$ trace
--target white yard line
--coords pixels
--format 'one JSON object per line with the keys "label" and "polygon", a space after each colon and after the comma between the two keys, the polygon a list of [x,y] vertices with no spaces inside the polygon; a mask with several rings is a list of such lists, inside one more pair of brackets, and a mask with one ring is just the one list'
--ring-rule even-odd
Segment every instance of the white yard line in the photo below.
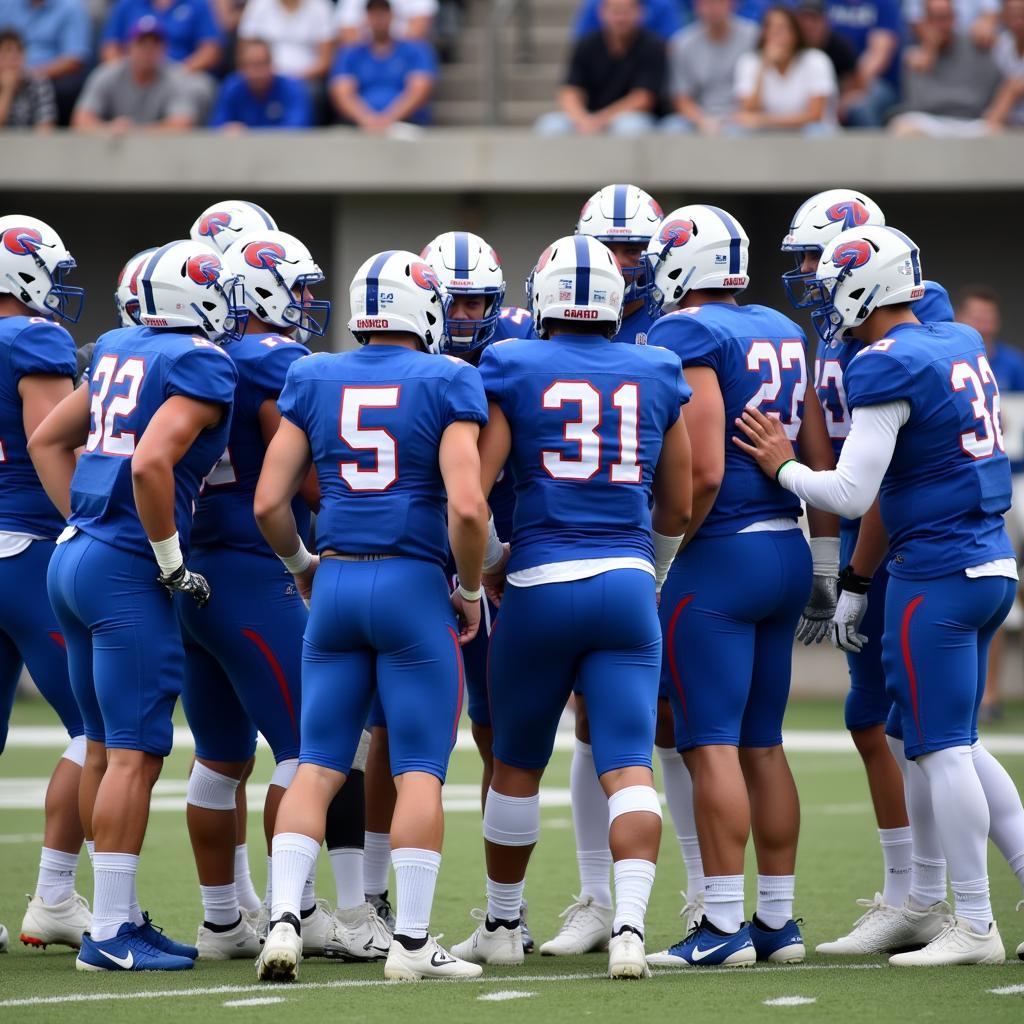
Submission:
{"label": "white yard line", "polygon": [[794,996],[785,996],[763,1000],[763,1005],[770,1006],[798,1006],[815,1004],[818,1000],[814,997]]}

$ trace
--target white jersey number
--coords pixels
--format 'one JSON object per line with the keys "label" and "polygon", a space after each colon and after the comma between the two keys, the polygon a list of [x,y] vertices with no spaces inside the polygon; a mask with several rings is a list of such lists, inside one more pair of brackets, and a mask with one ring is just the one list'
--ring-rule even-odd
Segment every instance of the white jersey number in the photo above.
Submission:
{"label": "white jersey number", "polygon": [[[1001,422],[1000,395],[993,371],[985,355],[980,355],[977,360],[976,368],[964,360],[954,363],[950,378],[953,391],[960,392],[969,389],[974,393],[970,397],[972,414],[980,423],[980,430],[961,432],[960,439],[961,447],[966,454],[976,460],[991,457],[996,449],[1005,451]],[[991,407],[986,403],[985,384],[992,385]]]}
{"label": "white jersey number", "polygon": [[[777,349],[774,343],[766,340],[753,340],[747,354],[747,369],[753,372],[762,374],[762,383],[747,404],[748,408],[760,409],[765,415],[774,416],[781,421],[790,440],[796,439],[801,425],[800,406],[804,400],[807,382],[806,360],[803,343],[797,340],[782,340]],[[768,371],[767,380],[763,375],[764,365]]]}
{"label": "white jersey number", "polygon": [[[91,383],[98,386],[98,390],[91,395],[91,429],[86,442],[86,451],[93,452],[98,448],[105,454],[131,458],[135,450],[136,436],[135,432],[119,431],[116,426],[116,418],[129,416],[136,409],[145,369],[144,359],[130,356],[119,365],[116,355],[109,354],[101,357],[91,373]],[[127,384],[127,393],[110,397],[109,393],[112,386]]]}
{"label": "white jersey number", "polygon": [[400,386],[374,387],[344,387],[342,396],[339,431],[340,439],[354,451],[374,452],[377,467],[363,470],[357,462],[339,462],[340,476],[354,492],[379,492],[387,490],[398,479],[397,442],[385,428],[364,428],[359,424],[362,409],[398,408]]}

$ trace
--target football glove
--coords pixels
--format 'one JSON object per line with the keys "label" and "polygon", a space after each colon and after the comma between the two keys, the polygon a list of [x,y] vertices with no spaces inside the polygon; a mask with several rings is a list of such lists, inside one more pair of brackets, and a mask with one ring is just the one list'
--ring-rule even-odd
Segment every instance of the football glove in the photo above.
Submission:
{"label": "football glove", "polygon": [[838,579],[833,575],[814,575],[812,579],[812,588],[809,598],[797,627],[795,638],[806,646],[819,643],[830,634],[837,605],[837,591]]}
{"label": "football glove", "polygon": [[158,576],[157,581],[166,588],[172,599],[175,591],[188,595],[195,601],[198,607],[203,607],[210,601],[211,591],[208,582],[202,575],[188,570],[182,563],[175,571],[169,574]]}
{"label": "football glove", "polygon": [[858,631],[867,608],[870,578],[856,575],[848,565],[840,575],[839,581],[840,593],[832,623],[832,642],[836,648],[852,653],[859,653],[867,642],[869,638]]}

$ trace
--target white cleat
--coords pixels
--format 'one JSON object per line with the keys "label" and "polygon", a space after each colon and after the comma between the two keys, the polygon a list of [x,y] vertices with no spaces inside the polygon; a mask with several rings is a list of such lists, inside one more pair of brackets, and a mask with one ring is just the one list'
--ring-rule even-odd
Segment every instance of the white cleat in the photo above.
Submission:
{"label": "white cleat", "polygon": [[21,925],[20,941],[27,946],[42,948],[52,944],[68,946],[77,950],[81,946],[83,933],[91,928],[91,915],[87,901],[76,892],[58,904],[48,905],[39,897],[29,897],[29,903]]}
{"label": "white cleat", "polygon": [[612,979],[638,979],[650,977],[651,972],[648,966],[643,939],[640,935],[631,929],[626,929],[609,939],[609,957],[608,976]]}
{"label": "white cleat", "polygon": [[204,924],[199,927],[196,945],[199,959],[210,960],[252,959],[260,954],[261,944],[251,921],[251,916],[243,911],[238,923],[227,931],[214,931]]}
{"label": "white cleat", "polygon": [[243,919],[247,921],[252,927],[260,944],[265,941],[269,928],[270,912],[269,907],[265,904],[261,904],[258,910],[253,911],[242,909],[241,912]]}
{"label": "white cleat", "polygon": [[1005,950],[995,922],[991,922],[988,931],[982,934],[974,932],[965,920],[958,918],[950,918],[947,923],[947,927],[926,946],[919,950],[897,954],[889,957],[889,963],[894,966],[917,967],[977,964],[1002,964],[1005,959]]}
{"label": "white cleat", "polygon": [[923,910],[914,910],[908,902],[897,908],[884,903],[881,895],[876,892],[874,900],[857,900],[858,905],[869,909],[857,920],[848,934],[834,941],[818,944],[815,952],[826,955],[848,955],[855,956],[883,953],[927,945],[947,927],[952,912],[948,903],[938,902]]}
{"label": "white cleat", "polygon": [[327,899],[318,899],[312,913],[301,918],[302,948],[303,958],[324,956],[328,945],[336,939],[336,923]]}
{"label": "white cleat", "polygon": [[498,966],[518,966],[523,964],[525,959],[521,927],[510,928],[500,925],[491,931],[486,925],[486,912],[476,908],[471,913],[471,917],[481,923],[474,932],[465,940],[453,946],[451,950],[452,955],[473,964],[486,964]]}
{"label": "white cleat", "polygon": [[387,957],[392,941],[392,934],[371,903],[363,903],[356,907],[336,910],[334,916],[335,928],[334,935],[327,940],[324,947],[324,957],[352,962],[370,962],[383,960]]}
{"label": "white cleat", "polygon": [[540,951],[543,956],[559,956],[578,955],[608,949],[614,915],[612,908],[597,905],[591,896],[584,897],[576,896],[576,901],[560,914],[564,921],[557,935],[541,945]]}
{"label": "white cleat", "polygon": [[302,957],[302,940],[292,924],[287,921],[278,921],[270,931],[256,961],[257,978],[262,981],[291,982],[296,980]]}
{"label": "white cleat", "polygon": [[679,915],[685,921],[685,933],[687,934],[697,926],[705,915],[704,892],[699,893],[691,902],[687,897],[686,892],[682,890],[681,894],[684,898],[684,903]]}
{"label": "white cleat", "polygon": [[2,924],[0,924],[0,954],[7,953],[9,944],[9,934],[7,928]]}
{"label": "white cleat", "polygon": [[442,948],[434,937],[428,937],[424,946],[416,950],[407,950],[398,939],[393,941],[384,967],[385,979],[395,981],[417,981],[425,979],[464,980],[478,978],[482,973],[482,967],[453,956]]}

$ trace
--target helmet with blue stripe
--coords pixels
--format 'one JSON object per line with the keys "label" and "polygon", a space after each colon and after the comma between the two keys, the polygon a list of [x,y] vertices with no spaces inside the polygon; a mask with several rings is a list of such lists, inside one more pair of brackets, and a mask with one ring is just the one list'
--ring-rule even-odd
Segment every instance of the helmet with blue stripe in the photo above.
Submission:
{"label": "helmet with blue stripe", "polygon": [[277,224],[267,211],[255,203],[243,200],[232,199],[220,202],[209,207],[196,219],[190,230],[190,237],[194,240],[211,246],[222,253],[242,235],[252,231],[277,230]]}
{"label": "helmet with blue stripe", "polygon": [[558,239],[546,248],[540,257],[527,283],[528,298],[538,335],[542,338],[549,337],[548,321],[566,321],[595,326],[595,332],[611,336],[618,332],[621,322],[625,282],[615,257],[605,245],[593,237],[578,234]]}
{"label": "helmet with blue stripe", "polygon": [[483,316],[478,319],[449,319],[445,351],[463,353],[474,351],[486,345],[493,337],[500,314],[506,287],[500,261],[494,249],[481,236],[465,231],[454,231],[440,234],[429,243],[421,254],[422,259],[433,269],[438,279],[454,301],[459,296],[480,296],[485,300]]}
{"label": "helmet with blue stripe", "polygon": [[0,294],[8,294],[43,316],[54,317],[73,323],[78,322],[84,302],[84,288],[65,284],[66,274],[76,267],[76,262],[56,231],[45,222],[36,218],[16,214],[0,217]]}
{"label": "helmet with blue stripe", "polygon": [[357,272],[350,287],[350,306],[352,315],[347,326],[360,344],[367,344],[371,335],[394,332],[410,333],[417,336],[426,352],[435,353],[440,351],[446,332],[446,320],[450,297],[432,267],[414,253],[400,250],[388,250],[367,259]]}
{"label": "helmet with blue stripe", "polygon": [[863,193],[845,188],[835,188],[818,193],[804,202],[797,211],[781,244],[781,251],[794,253],[795,268],[783,274],[783,283],[791,304],[798,309],[809,308],[819,304],[821,297],[815,284],[815,269],[803,270],[807,254],[820,257],[826,247],[840,232],[857,227],[885,224],[884,214],[877,203]]}
{"label": "helmet with blue stripe", "polygon": [[[605,186],[588,199],[582,208],[575,233],[591,236],[608,245],[648,245],[663,217],[663,212],[659,204],[646,192],[635,185],[625,184],[614,184]],[[648,294],[651,284],[646,261],[642,257],[637,265],[619,265],[626,283],[625,304],[643,298]]]}
{"label": "helmet with blue stripe", "polygon": [[852,340],[849,329],[859,327],[878,307],[917,302],[924,294],[919,248],[909,237],[897,229],[881,225],[870,225],[842,231],[824,248],[816,274],[816,284],[821,297],[811,316],[816,330],[823,342],[829,344],[836,340]]}
{"label": "helmet with blue stripe", "polygon": [[160,247],[148,255],[138,276],[139,323],[147,327],[198,331],[211,340],[229,340],[242,336],[249,314],[244,306],[241,280],[228,274],[218,253],[202,242],[177,240]]}
{"label": "helmet with blue stripe", "polygon": [[128,327],[140,325],[140,306],[138,280],[149,256],[157,250],[152,247],[135,254],[127,261],[119,275],[115,295],[115,305],[121,327]]}
{"label": "helmet with blue stripe", "polygon": [[646,257],[653,281],[651,292],[652,305],[666,311],[678,308],[688,292],[696,290],[724,290],[736,294],[748,286],[748,238],[743,228],[731,214],[717,207],[696,204],[679,208],[666,215],[648,246]]}

